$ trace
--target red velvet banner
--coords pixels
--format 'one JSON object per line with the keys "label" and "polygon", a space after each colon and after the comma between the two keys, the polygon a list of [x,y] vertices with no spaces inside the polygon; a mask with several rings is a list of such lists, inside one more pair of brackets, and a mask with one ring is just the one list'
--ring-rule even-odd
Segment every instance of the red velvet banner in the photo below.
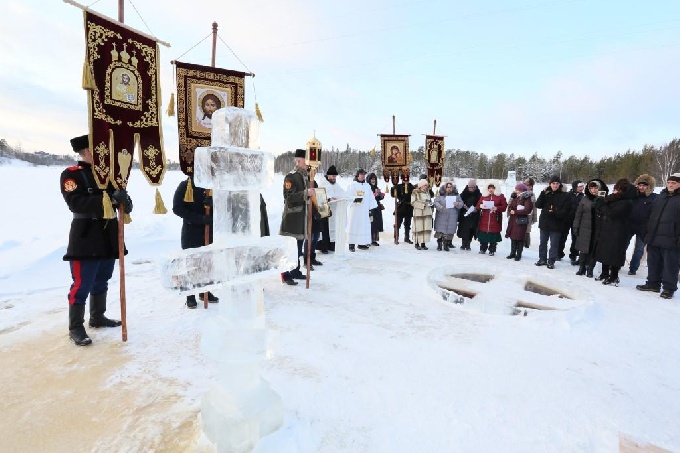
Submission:
{"label": "red velvet banner", "polygon": [[244,108],[244,83],[245,73],[236,71],[175,61],[177,86],[177,115],[179,139],[179,158],[182,171],[188,175],[193,174],[194,151],[196,147],[205,147],[210,146],[211,140],[212,114],[215,110],[230,106]]}
{"label": "red velvet banner", "polygon": [[135,149],[139,150],[140,168],[150,185],[160,185],[166,169],[160,119],[160,97],[158,55],[158,47],[155,41],[121,26],[116,22],[85,11],[84,16],[87,54],[85,70],[93,85],[84,87],[89,90],[90,140],[94,163],[94,172],[98,187],[105,188],[110,180],[115,187],[126,187]]}
{"label": "red velvet banner", "polygon": [[426,135],[425,150],[425,160],[427,171],[428,181],[431,186],[439,186],[442,178],[445,151],[444,144],[444,136]]}
{"label": "red velvet banner", "polygon": [[409,135],[393,135],[381,134],[381,159],[383,167],[383,176],[386,182],[392,181],[394,185],[397,184],[400,176],[408,178],[411,160],[411,156],[409,150]]}

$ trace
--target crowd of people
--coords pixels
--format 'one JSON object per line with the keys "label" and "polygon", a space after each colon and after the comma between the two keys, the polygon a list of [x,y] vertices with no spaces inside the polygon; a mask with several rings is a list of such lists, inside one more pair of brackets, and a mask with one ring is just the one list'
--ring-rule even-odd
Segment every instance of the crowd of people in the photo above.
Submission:
{"label": "crowd of people", "polygon": [[[546,188],[534,193],[535,179],[529,178],[516,184],[508,198],[492,182],[481,190],[475,179],[470,179],[460,193],[451,179],[444,179],[435,195],[425,174],[413,185],[407,172],[401,182],[393,186],[390,193],[395,202],[394,223],[394,241],[398,244],[403,226],[403,243],[412,244],[418,250],[427,250],[431,237],[437,241],[437,251],[449,251],[457,247],[453,244],[454,235],[461,239],[460,251],[471,251],[475,239],[479,245],[478,253],[494,256],[503,237],[510,241],[510,252],[505,258],[520,261],[525,248],[530,248],[531,228],[536,224],[539,230],[538,259],[535,265],[555,269],[556,263],[568,258],[571,265],[576,267],[576,275],[591,278],[605,285],[619,286],[619,272],[626,262],[626,254],[630,243],[634,238],[634,251],[629,263],[628,275],[636,275],[643,255],[647,251],[648,273],[646,284],[636,286],[639,291],[652,291],[667,299],[671,299],[677,289],[680,255],[680,172],[667,177],[666,186],[659,194],[654,193],[655,181],[650,175],[642,174],[632,183],[626,179],[617,180],[610,194],[606,183],[598,178],[573,181],[568,191],[558,175],[551,177]],[[337,168],[330,167],[323,185],[333,191],[333,199],[346,198],[349,202],[347,228],[346,232],[350,251],[365,250],[379,245],[380,232],[384,231],[383,204],[384,194],[378,187],[376,174],[358,169],[351,184],[344,190],[337,186]],[[313,192],[303,192],[307,186],[298,185],[296,196],[284,186],[285,214],[291,212],[288,202],[313,196]],[[294,285],[294,278],[303,278],[298,266],[295,270],[282,274],[282,281]],[[335,245],[327,232],[322,242]],[[295,171],[304,171],[302,159]],[[284,219],[280,234],[287,234]],[[325,218],[324,223],[334,225],[333,219]],[[600,272],[596,274],[596,263],[600,263]],[[323,253],[333,249],[325,246]],[[299,249],[300,258],[305,252]]]}
{"label": "crowd of people", "polygon": [[[431,238],[436,239],[437,251],[449,251],[455,248],[454,235],[461,239],[460,251],[470,251],[474,240],[479,241],[479,254],[495,255],[503,236],[510,241],[510,254],[505,258],[520,261],[524,249],[530,247],[531,229],[537,222],[540,233],[537,265],[552,269],[564,258],[567,239],[571,238],[569,253],[570,264],[578,267],[576,275],[591,278],[605,285],[618,285],[630,242],[634,239],[633,255],[629,262],[628,275],[636,275],[645,251],[647,255],[647,280],[637,290],[659,293],[662,298],[671,299],[677,289],[680,266],[680,172],[669,175],[661,192],[655,194],[655,179],[647,174],[640,175],[633,183],[626,179],[617,180],[610,194],[606,183],[598,178],[573,181],[568,192],[557,175],[537,196],[534,192],[535,181],[531,178],[517,184],[508,199],[492,182],[482,192],[474,179],[470,179],[460,193],[451,179],[444,179],[435,195],[425,174],[413,185],[407,170],[389,192],[395,203],[393,218],[394,242],[398,244],[403,225],[403,242],[425,251]],[[385,195],[379,188],[377,175],[358,168],[351,183],[344,189],[337,183],[338,171],[332,164],[326,171],[320,184],[311,178],[303,148],[295,151],[293,170],[285,176],[283,186],[283,210],[279,234],[296,238],[298,259],[296,268],[281,273],[281,282],[293,286],[306,277],[300,268],[324,265],[315,253],[327,254],[335,251],[336,239],[345,233],[350,253],[379,246],[380,233],[384,231],[383,202]],[[80,157],[78,164],[63,171],[60,182],[62,195],[73,216],[65,260],[69,262],[72,282],[68,295],[69,309],[69,336],[76,345],[84,346],[92,343],[84,328],[85,305],[89,296],[90,312],[89,327],[119,327],[122,322],[105,317],[108,282],[112,275],[115,262],[126,249],[118,244],[118,227],[115,210],[130,214],[133,202],[124,188],[97,186],[92,171],[93,160],[88,135],[71,139],[72,148]],[[196,186],[190,176],[177,187],[173,202],[173,212],[183,219],[180,245],[183,249],[203,246],[212,242],[212,198],[209,191]],[[332,213],[341,199],[347,203],[346,229]],[[270,235],[264,200],[260,195],[261,235]],[[317,205],[316,191],[323,187],[330,210]],[[209,292],[197,294],[206,304],[220,301]],[[196,295],[188,295],[186,303],[187,308],[197,308]],[[596,264],[601,263],[600,273],[595,277]]]}

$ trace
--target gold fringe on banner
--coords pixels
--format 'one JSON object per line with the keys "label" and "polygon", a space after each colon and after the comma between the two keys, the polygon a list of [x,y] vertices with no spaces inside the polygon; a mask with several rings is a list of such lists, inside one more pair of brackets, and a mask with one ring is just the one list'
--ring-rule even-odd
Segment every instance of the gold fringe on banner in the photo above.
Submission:
{"label": "gold fringe on banner", "polygon": [[171,94],[169,103],[167,109],[167,115],[170,117],[175,116],[175,95],[173,91]]}
{"label": "gold fringe on banner", "polygon": [[124,217],[124,224],[130,224],[132,221],[131,216],[127,213],[125,213],[123,219]]}
{"label": "gold fringe on banner", "polygon": [[158,188],[156,188],[155,197],[155,206],[153,212],[155,214],[166,214],[167,210],[162,199],[160,192]]}
{"label": "gold fringe on banner", "polygon": [[257,117],[260,122],[263,122],[263,118],[260,110],[259,107],[258,103],[256,101],[255,106],[255,112]]}
{"label": "gold fringe on banner", "polygon": [[117,217],[113,209],[112,203],[108,193],[109,192],[103,191],[102,201],[103,209],[103,219],[113,219]]}
{"label": "gold fringe on banner", "polygon": [[82,88],[86,90],[94,90],[96,87],[94,80],[93,74],[88,62],[87,56],[83,63],[82,82]]}
{"label": "gold fringe on banner", "polygon": [[193,203],[194,201],[193,188],[191,178],[189,177],[187,181],[187,187],[183,201],[189,203]]}

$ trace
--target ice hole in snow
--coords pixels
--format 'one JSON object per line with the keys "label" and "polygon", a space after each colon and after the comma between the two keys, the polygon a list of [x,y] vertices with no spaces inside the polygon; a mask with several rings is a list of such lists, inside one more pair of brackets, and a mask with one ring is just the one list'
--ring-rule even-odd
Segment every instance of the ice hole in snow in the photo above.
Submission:
{"label": "ice hole in snow", "polygon": [[566,298],[564,299],[574,300],[570,296],[548,287],[531,281],[527,281],[524,287],[525,291],[533,292],[540,295],[548,296],[552,296],[556,295],[560,298]]}
{"label": "ice hole in snow", "polygon": [[486,283],[492,280],[495,277],[492,275],[485,274],[465,273],[458,274],[454,274],[450,276],[452,277],[469,280],[482,283]]}

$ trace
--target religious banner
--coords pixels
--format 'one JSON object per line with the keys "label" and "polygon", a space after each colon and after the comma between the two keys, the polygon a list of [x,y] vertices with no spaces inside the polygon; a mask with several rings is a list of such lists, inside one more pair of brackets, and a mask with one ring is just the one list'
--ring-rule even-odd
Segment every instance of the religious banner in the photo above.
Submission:
{"label": "religious banner", "polygon": [[155,40],[135,32],[116,22],[88,11],[84,11],[86,46],[86,58],[83,76],[83,87],[89,91],[90,142],[93,159],[93,170],[98,186],[103,189],[111,182],[116,188],[127,186],[134,150],[139,150],[140,168],[150,185],[160,185],[166,169],[160,118],[160,89],[159,85],[158,46]]}
{"label": "religious banner", "polygon": [[193,175],[194,155],[195,147],[210,147],[211,140],[212,116],[213,112],[221,108],[230,106],[244,108],[244,83],[245,73],[236,71],[175,61],[177,90],[177,115],[179,138],[179,158],[182,171],[188,175]]}
{"label": "religious banner", "polygon": [[431,187],[440,185],[443,173],[444,155],[444,137],[436,135],[426,135],[425,148],[425,161],[427,172],[428,181]]}
{"label": "religious banner", "polygon": [[409,149],[409,135],[391,135],[381,134],[381,157],[383,168],[383,176],[386,182],[392,181],[393,184],[397,184],[401,175],[403,181],[409,177],[409,171],[411,160]]}

